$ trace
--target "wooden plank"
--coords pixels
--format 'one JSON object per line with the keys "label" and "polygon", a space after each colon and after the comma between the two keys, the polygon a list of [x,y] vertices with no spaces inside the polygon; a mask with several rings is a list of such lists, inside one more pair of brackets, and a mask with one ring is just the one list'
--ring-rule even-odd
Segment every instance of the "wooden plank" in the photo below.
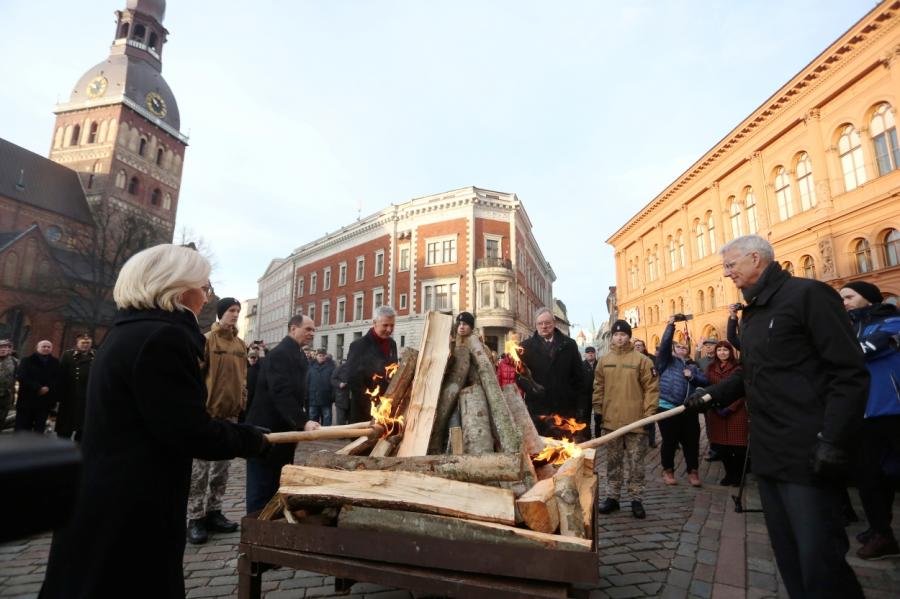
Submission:
{"label": "wooden plank", "polygon": [[[455,455],[446,454],[408,457],[344,456],[323,450],[306,456],[302,465],[320,468],[330,468],[351,471],[363,470],[416,472],[447,479],[480,484],[501,481],[515,482],[522,480],[523,459],[513,454]],[[281,484],[293,484],[290,477],[293,466],[285,466],[282,471]]]}
{"label": "wooden plank", "polygon": [[508,453],[513,452],[517,453],[523,450],[523,441],[522,434],[514,421],[506,400],[504,399],[490,355],[480,340],[474,334],[464,340],[472,355],[472,360],[476,365],[480,382],[489,405],[493,432],[502,452]]}
{"label": "wooden plank", "polygon": [[330,505],[347,504],[389,508],[454,516],[512,525],[515,521],[513,493],[508,490],[439,478],[422,474],[398,471],[347,471],[299,466],[294,466],[282,474],[283,482],[278,491],[287,498],[289,505],[299,504]]}
{"label": "wooden plank", "polygon": [[426,314],[422,345],[419,352],[409,405],[407,409],[403,437],[397,452],[399,457],[426,455],[431,436],[441,385],[449,356],[449,339],[453,321],[452,316],[433,311]]}
{"label": "wooden plank", "polygon": [[516,500],[515,504],[526,526],[532,530],[545,533],[554,533],[559,527],[559,514],[554,493],[554,485],[552,477],[537,483],[523,495]]}
{"label": "wooden plank", "polygon": [[578,482],[578,490],[581,508],[583,516],[585,531],[589,533],[592,529],[593,508],[598,488],[598,476],[592,472],[583,469],[582,476]]}
{"label": "wooden plank", "polygon": [[560,525],[560,534],[582,538],[586,538],[586,533],[578,487],[585,457],[581,454],[568,459],[561,467],[553,479],[554,483],[554,495],[556,499]]}

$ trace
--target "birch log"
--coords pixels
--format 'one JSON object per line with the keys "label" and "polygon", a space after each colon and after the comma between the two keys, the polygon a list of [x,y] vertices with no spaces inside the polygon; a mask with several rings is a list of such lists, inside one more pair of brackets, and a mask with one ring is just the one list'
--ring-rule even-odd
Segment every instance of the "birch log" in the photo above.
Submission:
{"label": "birch log", "polygon": [[496,374],[488,352],[480,340],[474,334],[466,338],[466,344],[472,355],[472,360],[476,365],[480,381],[484,391],[490,410],[492,427],[502,452],[509,453],[519,453],[523,447],[522,435],[513,419],[506,401],[503,397]]}
{"label": "birch log", "polygon": [[524,448],[529,455],[535,455],[541,452],[544,448],[545,444],[543,439],[539,434],[535,426],[524,400],[519,394],[517,385],[513,384],[508,384],[503,387],[502,392],[515,424],[522,433]]}
{"label": "birch log", "polygon": [[534,531],[546,533],[554,533],[559,526],[559,516],[554,493],[554,486],[552,477],[537,483],[523,495],[516,500],[516,508],[527,527]]}
{"label": "birch log", "polygon": [[451,416],[458,406],[458,400],[459,392],[464,385],[470,364],[470,351],[464,346],[454,348],[452,355],[453,360],[450,368],[444,378],[439,399],[436,408],[433,427],[428,449],[428,454],[435,454],[442,453],[447,445],[448,431],[448,426]]}
{"label": "birch log", "polygon": [[586,538],[583,514],[578,486],[580,481],[583,464],[583,454],[568,459],[561,467],[553,479],[554,489],[560,524],[560,535]]}
{"label": "birch log", "polygon": [[479,384],[463,389],[459,395],[464,450],[465,454],[472,454],[476,455],[494,452],[494,442],[491,430],[490,412],[484,392]]}
{"label": "birch log", "polygon": [[[336,469],[349,471],[368,470],[417,472],[447,479],[480,484],[501,481],[513,482],[522,480],[522,458],[513,454],[491,453],[480,455],[451,455],[443,454],[403,458],[393,457],[345,456],[323,450],[306,456],[303,464],[311,467]],[[290,477],[292,466],[285,466],[282,471],[282,484],[292,484]]]}

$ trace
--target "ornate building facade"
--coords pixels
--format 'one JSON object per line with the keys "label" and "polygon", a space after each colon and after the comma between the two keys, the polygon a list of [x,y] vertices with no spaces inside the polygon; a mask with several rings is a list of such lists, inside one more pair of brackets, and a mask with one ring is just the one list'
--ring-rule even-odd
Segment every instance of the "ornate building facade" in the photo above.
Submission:
{"label": "ornate building facade", "polygon": [[700,336],[724,338],[728,304],[741,301],[731,281],[724,280],[718,250],[734,237],[754,232],[772,241],[778,261],[796,276],[818,278],[837,288],[851,280],[865,279],[880,286],[887,301],[896,302],[900,287],[900,149],[895,123],[900,95],[900,2],[882,2],[754,111],[607,240],[615,249],[618,311],[654,351],[670,314],[693,313],[689,328],[696,342]]}

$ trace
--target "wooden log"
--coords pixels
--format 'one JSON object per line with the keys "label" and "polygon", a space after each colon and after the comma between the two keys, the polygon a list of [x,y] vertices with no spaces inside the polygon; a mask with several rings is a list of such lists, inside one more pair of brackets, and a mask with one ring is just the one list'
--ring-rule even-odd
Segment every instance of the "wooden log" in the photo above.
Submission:
{"label": "wooden log", "polygon": [[369,455],[373,457],[383,457],[390,456],[396,449],[397,445],[394,441],[395,437],[390,437],[385,439],[379,439],[372,450]]}
{"label": "wooden log", "polygon": [[[513,454],[492,453],[481,455],[450,455],[446,454],[410,457],[409,458],[362,456],[344,456],[323,450],[306,456],[302,465],[319,468],[327,468],[351,471],[365,470],[372,471],[394,471],[415,472],[452,480],[481,484],[499,481],[515,482],[522,480],[522,458]],[[281,485],[296,484],[291,474],[294,467],[289,465],[282,468]]]}
{"label": "wooden log", "polygon": [[596,463],[596,449],[583,449],[584,461],[584,469],[588,472],[594,472]]}
{"label": "wooden log", "polygon": [[578,486],[579,500],[583,516],[584,528],[589,538],[592,530],[592,522],[594,511],[595,498],[598,490],[598,476],[592,472],[583,469],[583,473],[578,482]]}
{"label": "wooden log", "polygon": [[396,455],[403,457],[422,455],[427,454],[443,377],[449,356],[449,346],[448,342],[453,322],[452,316],[433,311],[426,314],[422,344],[417,361],[409,405],[407,409],[403,437]]}
{"label": "wooden log", "polygon": [[583,454],[567,459],[553,478],[554,489],[560,524],[560,535],[583,538],[587,537],[584,525],[584,518],[581,506],[578,485],[583,466]]}
{"label": "wooden log", "polygon": [[360,437],[336,451],[337,454],[342,455],[364,455],[370,452],[377,442],[377,440],[366,437]]}
{"label": "wooden log", "polygon": [[488,544],[506,544],[527,547],[537,547],[556,550],[581,551],[591,551],[591,541],[548,534],[498,524],[433,515],[353,506],[347,506],[342,509],[338,521],[339,528],[419,535],[456,541],[482,542]]}
{"label": "wooden log", "polygon": [[418,473],[395,471],[390,472],[372,471],[347,471],[296,466],[291,468],[290,480],[292,484],[279,486],[279,493],[285,496],[289,506],[300,505],[321,505],[332,506],[346,504],[379,507],[445,515],[512,525],[515,521],[513,493],[508,490],[439,478]]}
{"label": "wooden log", "polygon": [[534,466],[529,455],[524,451],[520,454],[521,458],[520,462],[522,474],[521,481],[526,485],[526,489],[529,489],[535,485],[539,480]]}
{"label": "wooden log", "polygon": [[275,444],[295,443],[319,440],[355,438],[364,436],[377,438],[381,433],[377,427],[347,429],[343,428],[334,430],[330,427],[324,427],[311,431],[296,431],[267,433],[266,438],[270,443]]}
{"label": "wooden log", "polygon": [[554,494],[554,483],[552,478],[548,478],[537,483],[523,495],[516,500],[515,504],[526,526],[534,531],[545,533],[554,533],[559,527],[559,515]]}
{"label": "wooden log", "polygon": [[472,335],[464,340],[472,355],[472,360],[476,365],[480,381],[490,408],[492,428],[501,450],[506,453],[522,451],[523,444],[522,435],[513,419],[506,401],[503,397],[488,351],[476,336]]}
{"label": "wooden log", "polygon": [[383,395],[392,399],[391,415],[395,418],[399,415],[405,414],[416,370],[419,351],[415,349],[407,347],[402,349],[400,353],[398,367],[391,378]]}
{"label": "wooden log", "polygon": [[461,455],[465,453],[464,449],[463,434],[462,428],[458,426],[449,428],[449,438],[450,454],[455,455]]}
{"label": "wooden log", "polygon": [[538,480],[543,480],[554,477],[558,469],[556,467],[549,464],[545,464],[537,468],[536,467],[536,472]]}
{"label": "wooden log", "polygon": [[275,494],[267,503],[260,512],[258,519],[266,521],[276,519],[282,516],[283,514],[285,504],[280,494]]}
{"label": "wooden log", "polygon": [[447,443],[448,433],[448,426],[451,416],[458,406],[458,395],[465,382],[470,363],[470,353],[466,346],[453,348],[452,357],[452,363],[444,378],[438,402],[436,408],[432,433],[428,449],[429,454],[443,453]]}
{"label": "wooden log", "polygon": [[494,452],[494,441],[491,430],[490,412],[486,398],[480,385],[467,387],[460,392],[460,411],[462,426],[464,453],[477,455]]}
{"label": "wooden log", "polygon": [[479,384],[480,379],[478,373],[477,367],[474,363],[470,361],[470,366],[469,370],[467,374],[466,382],[465,386],[470,386],[474,385]]}
{"label": "wooden log", "polygon": [[292,524],[297,524],[298,520],[294,515],[291,510],[287,509],[286,509],[282,511],[286,521]]}
{"label": "wooden log", "polygon": [[540,436],[529,413],[523,398],[519,395],[518,388],[515,384],[508,384],[502,388],[503,397],[506,402],[516,426],[521,431],[525,450],[530,455],[535,455],[541,452],[544,448],[544,438]]}

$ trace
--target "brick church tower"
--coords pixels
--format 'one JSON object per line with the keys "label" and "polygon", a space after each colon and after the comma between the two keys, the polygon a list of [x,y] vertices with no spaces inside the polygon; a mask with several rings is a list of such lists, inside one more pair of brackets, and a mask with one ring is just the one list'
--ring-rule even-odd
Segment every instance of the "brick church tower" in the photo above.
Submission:
{"label": "brick church tower", "polygon": [[89,204],[96,214],[98,206],[104,206],[117,213],[138,215],[151,222],[159,241],[171,242],[174,231],[184,155],[188,138],[180,132],[179,110],[174,95],[162,76],[162,55],[168,32],[162,25],[165,12],[165,0],[127,0],[125,10],[116,11],[117,22],[114,38],[108,58],[88,70],[77,82],[68,101],[57,105],[50,159],[77,172]]}

